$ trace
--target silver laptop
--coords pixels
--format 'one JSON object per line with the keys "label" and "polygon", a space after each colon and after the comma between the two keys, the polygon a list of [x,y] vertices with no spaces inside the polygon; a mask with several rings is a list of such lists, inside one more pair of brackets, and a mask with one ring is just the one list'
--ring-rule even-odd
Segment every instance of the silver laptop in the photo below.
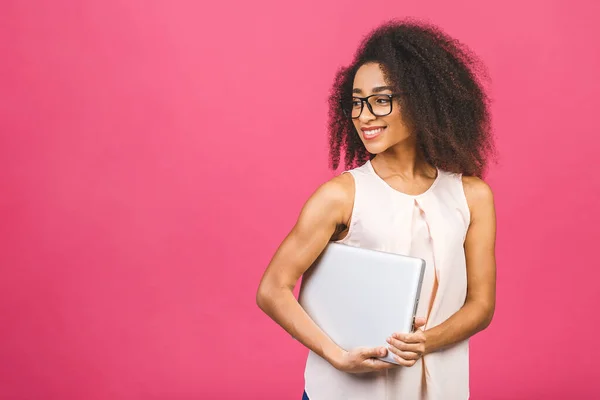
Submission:
{"label": "silver laptop", "polygon": [[[408,333],[412,330],[425,268],[425,261],[419,258],[359,248],[333,242],[328,244],[324,251],[303,276],[299,296],[299,303],[320,328],[337,344],[345,350],[363,346],[370,347],[388,346],[386,339],[394,332]],[[382,360],[395,363],[390,352]]]}

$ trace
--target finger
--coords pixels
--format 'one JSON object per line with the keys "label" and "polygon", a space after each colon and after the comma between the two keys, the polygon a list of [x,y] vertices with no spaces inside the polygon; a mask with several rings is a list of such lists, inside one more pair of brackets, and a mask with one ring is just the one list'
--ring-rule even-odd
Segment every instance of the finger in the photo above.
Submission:
{"label": "finger", "polygon": [[396,355],[393,355],[393,358],[398,365],[409,367],[413,366],[416,362],[416,360],[408,360],[403,358]]}
{"label": "finger", "polygon": [[415,317],[414,326],[415,330],[416,330],[422,327],[426,324],[426,319],[423,317],[417,317],[416,319]]}
{"label": "finger", "polygon": [[407,343],[392,337],[387,340],[390,345],[401,351],[410,352],[421,353],[422,347],[422,343]]}
{"label": "finger", "polygon": [[391,345],[388,349],[391,353],[405,360],[415,360],[415,361],[419,359],[421,355],[417,352],[407,351],[402,351],[397,348]]}
{"label": "finger", "polygon": [[405,343],[424,343],[425,341],[425,335],[423,331],[419,330],[415,331],[417,332],[407,334],[395,333],[392,336],[392,338],[399,340]]}
{"label": "finger", "polygon": [[384,357],[387,353],[387,349],[384,347],[379,347],[375,348],[362,348],[359,354],[364,359],[380,357]]}

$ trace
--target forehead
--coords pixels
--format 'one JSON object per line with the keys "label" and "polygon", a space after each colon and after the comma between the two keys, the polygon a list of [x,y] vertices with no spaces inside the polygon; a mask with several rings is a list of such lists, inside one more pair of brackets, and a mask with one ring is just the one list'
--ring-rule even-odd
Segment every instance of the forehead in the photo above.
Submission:
{"label": "forehead", "polygon": [[361,66],[357,71],[354,78],[353,88],[357,92],[359,88],[361,93],[370,93],[373,88],[385,86],[389,85],[379,64],[375,63],[368,63]]}

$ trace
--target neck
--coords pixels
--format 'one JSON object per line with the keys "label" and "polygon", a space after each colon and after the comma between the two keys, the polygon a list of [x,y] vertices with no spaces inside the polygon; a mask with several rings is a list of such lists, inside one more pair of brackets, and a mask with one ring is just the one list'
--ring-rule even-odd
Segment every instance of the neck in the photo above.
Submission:
{"label": "neck", "polygon": [[374,157],[373,162],[379,167],[394,175],[399,175],[409,179],[413,179],[417,176],[430,176],[432,172],[433,167],[426,162],[424,156],[418,148],[415,139],[409,139],[399,143]]}

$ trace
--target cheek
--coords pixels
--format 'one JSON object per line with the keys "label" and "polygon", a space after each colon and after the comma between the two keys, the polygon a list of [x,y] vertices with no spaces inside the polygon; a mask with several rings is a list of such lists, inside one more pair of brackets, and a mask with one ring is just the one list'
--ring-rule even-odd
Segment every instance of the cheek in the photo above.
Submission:
{"label": "cheek", "polygon": [[391,132],[393,132],[394,136],[401,136],[403,137],[409,134],[407,127],[399,113],[392,115],[388,118],[386,122]]}
{"label": "cheek", "polygon": [[358,134],[360,130],[359,122],[357,120],[353,120],[354,133]]}

